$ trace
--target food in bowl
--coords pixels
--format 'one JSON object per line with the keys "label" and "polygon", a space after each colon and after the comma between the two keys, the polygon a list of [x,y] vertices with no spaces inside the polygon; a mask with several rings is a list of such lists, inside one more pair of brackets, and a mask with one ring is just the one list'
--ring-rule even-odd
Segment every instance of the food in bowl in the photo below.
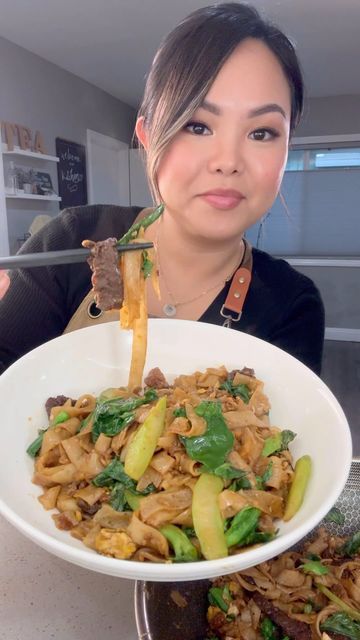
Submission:
{"label": "food in bowl", "polygon": [[349,638],[357,640],[360,636],[360,530],[347,538],[332,534],[322,526],[314,539],[303,544],[301,549],[289,551],[256,566],[213,581],[208,593],[209,606],[207,612],[209,630],[208,637],[214,640],[244,640],[276,640],[287,637],[292,640],[333,639]]}
{"label": "food in bowl", "polygon": [[253,366],[259,379],[266,381],[266,392],[271,401],[271,423],[293,430],[298,435],[289,446],[295,460],[309,453],[313,461],[312,473],[302,507],[292,519],[285,523],[278,521],[279,534],[268,543],[244,548],[242,553],[215,560],[197,562],[165,563],[126,561],[97,553],[64,531],[56,528],[49,512],[40,507],[37,498],[42,491],[40,486],[31,483],[34,461],[24,452],[37,433],[37,429],[48,425],[44,404],[45,399],[62,392],[69,398],[79,398],[85,390],[97,398],[103,389],[127,384],[131,347],[131,337],[128,332],[119,330],[118,322],[101,324],[61,336],[29,353],[9,368],[0,378],[0,394],[4,401],[2,407],[2,428],[0,432],[0,449],[3,453],[0,468],[0,510],[2,515],[22,533],[51,553],[83,567],[115,576],[155,581],[196,580],[227,574],[259,563],[289,548],[316,526],[337,500],[348,476],[351,459],[351,443],[349,427],[339,404],[323,382],[303,365],[287,354],[273,346],[241,332],[204,323],[169,320],[149,319],[149,346],[145,371],[159,365],[171,384],[178,372],[204,371],[216,364],[225,363],[229,372],[246,364]]}
{"label": "food in bowl", "polygon": [[269,423],[270,402],[264,391],[264,384],[251,368],[229,371],[223,366],[187,375],[179,375],[170,386],[161,371],[155,368],[145,377],[145,390],[129,391],[128,387],[106,389],[98,398],[88,394],[76,399],[60,397],[48,400],[49,425],[27,449],[35,459],[33,482],[45,488],[39,499],[46,510],[58,509],[53,518],[57,527],[68,531],[91,549],[113,558],[157,562],[190,562],[222,558],[274,539],[279,521],[290,519],[301,506],[311,468],[310,456],[304,455],[295,464],[288,446],[297,434]]}

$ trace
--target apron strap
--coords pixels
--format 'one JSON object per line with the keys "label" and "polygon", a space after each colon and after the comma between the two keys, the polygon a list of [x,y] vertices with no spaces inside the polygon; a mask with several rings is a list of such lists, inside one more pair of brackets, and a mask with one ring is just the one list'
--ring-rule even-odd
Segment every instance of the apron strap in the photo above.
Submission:
{"label": "apron strap", "polygon": [[221,308],[220,313],[225,319],[223,326],[231,328],[231,322],[238,322],[241,318],[244,304],[250,286],[252,274],[252,253],[250,244],[244,239],[245,248],[244,255],[241,265],[234,274],[231,283],[225,302]]}

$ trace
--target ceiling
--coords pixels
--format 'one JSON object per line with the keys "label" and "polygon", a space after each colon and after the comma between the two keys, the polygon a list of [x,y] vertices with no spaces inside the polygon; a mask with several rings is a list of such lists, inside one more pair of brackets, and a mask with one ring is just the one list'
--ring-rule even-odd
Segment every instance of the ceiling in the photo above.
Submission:
{"label": "ceiling", "polygon": [[[142,95],[145,77],[160,40],[182,18],[196,8],[212,4],[211,0],[33,0],[0,0],[0,35],[9,40],[50,61],[133,106],[137,107]],[[360,0],[253,0],[252,4],[276,22],[295,43],[303,68],[309,96],[314,97],[347,94],[360,94]]]}

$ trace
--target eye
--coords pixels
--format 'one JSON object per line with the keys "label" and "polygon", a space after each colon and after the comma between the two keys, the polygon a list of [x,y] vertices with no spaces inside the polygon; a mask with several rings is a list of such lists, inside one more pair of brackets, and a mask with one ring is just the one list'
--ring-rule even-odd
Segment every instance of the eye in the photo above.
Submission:
{"label": "eye", "polygon": [[257,141],[266,142],[276,138],[280,135],[275,129],[267,128],[262,128],[264,129],[259,129],[251,133],[250,136],[253,140]]}
{"label": "eye", "polygon": [[200,122],[190,122],[185,126],[185,130],[195,135],[199,135],[200,136],[205,135],[209,135],[212,133],[211,132],[208,127],[204,124]]}

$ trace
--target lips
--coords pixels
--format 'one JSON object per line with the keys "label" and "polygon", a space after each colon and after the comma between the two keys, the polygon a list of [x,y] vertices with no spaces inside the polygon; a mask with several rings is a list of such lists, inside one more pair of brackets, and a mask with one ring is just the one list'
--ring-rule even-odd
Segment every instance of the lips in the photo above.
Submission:
{"label": "lips", "polygon": [[226,210],[230,210],[236,207],[244,197],[243,194],[236,190],[228,189],[216,189],[200,194],[200,197],[213,207],[219,209]]}

